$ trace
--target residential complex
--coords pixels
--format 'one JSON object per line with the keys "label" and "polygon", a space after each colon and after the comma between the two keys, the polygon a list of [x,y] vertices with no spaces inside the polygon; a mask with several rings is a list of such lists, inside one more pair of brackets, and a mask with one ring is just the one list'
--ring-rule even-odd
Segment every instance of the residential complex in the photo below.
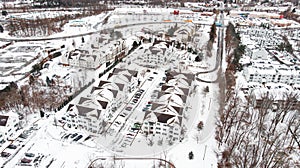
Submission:
{"label": "residential complex", "polygon": [[166,73],[166,82],[162,85],[161,90],[158,94],[157,99],[153,102],[150,110],[145,113],[143,125],[142,129],[143,133],[149,136],[150,135],[160,136],[161,138],[170,139],[174,141],[181,140],[182,138],[182,122],[184,113],[188,112],[189,106],[188,102],[190,97],[191,88],[193,88],[194,84],[193,82],[195,78],[193,74],[180,73],[173,71]]}
{"label": "residential complex", "polygon": [[114,68],[107,76],[106,80],[100,80],[97,86],[93,86],[88,97],[81,97],[77,104],[70,104],[65,114],[66,126],[69,128],[74,127],[80,129],[84,129],[92,133],[99,134],[103,126],[101,123],[104,122],[108,122],[109,119],[113,117],[114,112],[121,106],[123,102],[127,100],[128,96],[138,85],[138,79],[137,81],[138,72],[136,71],[126,69]]}

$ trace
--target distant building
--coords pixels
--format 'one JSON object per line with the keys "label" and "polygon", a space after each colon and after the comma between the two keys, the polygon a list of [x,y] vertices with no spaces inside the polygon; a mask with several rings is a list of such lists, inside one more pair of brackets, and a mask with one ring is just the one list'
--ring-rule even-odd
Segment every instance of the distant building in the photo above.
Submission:
{"label": "distant building", "polygon": [[267,108],[271,110],[275,111],[280,108],[284,108],[286,110],[300,110],[300,101],[299,92],[297,91],[290,92],[286,90],[275,90],[277,91],[266,89],[268,88],[261,88],[263,89],[258,89],[256,90],[250,95],[254,108]]}
{"label": "distant building", "polygon": [[92,53],[89,53],[89,51],[81,49],[74,49],[64,56],[62,56],[61,63],[65,65],[69,65],[74,66],[86,68],[91,68],[95,69],[99,67],[107,62],[118,60],[122,58],[126,55],[128,51],[126,47],[125,42],[126,41],[122,40],[108,46],[102,48],[95,44],[92,45],[93,51],[92,49]]}

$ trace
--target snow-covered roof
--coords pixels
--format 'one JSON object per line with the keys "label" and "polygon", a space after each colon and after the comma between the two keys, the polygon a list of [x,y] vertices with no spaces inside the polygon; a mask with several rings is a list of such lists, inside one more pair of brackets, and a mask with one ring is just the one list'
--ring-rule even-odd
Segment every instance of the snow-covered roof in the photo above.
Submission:
{"label": "snow-covered roof", "polygon": [[93,96],[94,94],[95,100],[100,101],[112,102],[114,100],[115,96],[113,91],[107,88],[100,88],[98,89],[94,89],[93,94],[92,92]]}
{"label": "snow-covered roof", "polygon": [[189,91],[189,90],[188,88],[184,88],[177,86],[162,85],[162,91],[166,92],[167,93],[172,93],[180,95],[187,95]]}
{"label": "snow-covered roof", "polygon": [[175,126],[173,125],[177,124],[181,125],[182,121],[182,117],[180,116],[176,116],[168,114],[153,112],[147,111],[149,112],[146,112],[144,119],[144,121],[151,122],[157,122],[166,124],[170,126]]}
{"label": "snow-covered roof", "polygon": [[128,75],[118,74],[114,74],[110,73],[108,76],[108,80],[114,82],[114,83],[118,83],[127,84],[131,82],[132,76]]}
{"label": "snow-covered roof", "polygon": [[[103,81],[101,80],[98,85],[99,88],[107,88],[112,90],[117,89],[119,91],[123,91],[124,89],[124,84],[113,82],[107,81]],[[92,91],[93,93],[93,90]]]}
{"label": "snow-covered roof", "polygon": [[158,103],[162,103],[167,104],[171,106],[175,106],[180,107],[184,106],[184,103],[181,97],[180,96],[173,93],[171,94],[164,94],[159,97],[157,101]]}

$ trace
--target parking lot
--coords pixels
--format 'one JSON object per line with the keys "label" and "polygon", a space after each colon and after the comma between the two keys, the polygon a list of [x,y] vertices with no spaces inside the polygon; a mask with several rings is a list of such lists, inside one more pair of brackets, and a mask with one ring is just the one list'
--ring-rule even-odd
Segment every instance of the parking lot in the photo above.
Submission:
{"label": "parking lot", "polygon": [[27,150],[28,146],[26,147],[24,147],[28,144],[32,137],[34,137],[36,133],[40,128],[41,127],[33,123],[33,125],[29,127],[20,133],[20,134],[16,139],[12,140],[10,140],[10,144],[1,152],[1,162],[5,165],[9,162],[14,159],[14,160],[18,159],[19,156],[22,156],[22,158],[18,160],[18,165],[24,166],[28,166],[33,160],[34,154],[30,153],[23,153],[24,150]]}

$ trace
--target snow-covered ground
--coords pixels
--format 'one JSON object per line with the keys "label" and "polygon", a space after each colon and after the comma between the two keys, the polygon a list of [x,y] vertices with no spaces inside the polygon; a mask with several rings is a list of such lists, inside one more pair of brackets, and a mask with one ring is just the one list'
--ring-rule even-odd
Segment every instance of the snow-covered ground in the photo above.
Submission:
{"label": "snow-covered ground", "polygon": [[[111,161],[113,156],[118,157],[154,157],[169,160],[178,168],[184,167],[195,168],[202,164],[205,167],[217,167],[217,158],[215,154],[216,147],[216,143],[214,139],[214,130],[215,114],[218,110],[218,85],[213,83],[208,83],[196,82],[197,88],[189,101],[190,108],[188,116],[185,122],[188,131],[183,141],[170,146],[167,144],[160,146],[149,147],[143,143],[143,135],[138,136],[130,148],[116,150],[119,144],[110,144],[109,137],[93,137],[85,142],[84,139],[90,135],[87,132],[78,130],[65,130],[61,124],[54,126],[54,118],[59,119],[66,110],[67,105],[54,115],[50,115],[48,119],[41,119],[36,122],[40,130],[34,131],[28,141],[5,167],[21,167],[16,165],[24,156],[25,152],[35,153],[35,158],[40,157],[34,164],[38,167],[87,167],[94,160],[100,157],[108,158],[102,163],[106,165],[117,163],[118,166],[125,165],[125,167],[143,167],[154,164],[159,164],[152,160],[143,161],[133,160]],[[155,31],[167,31],[170,27],[175,25],[175,23],[169,23],[161,24],[161,21],[167,20],[174,21],[181,21],[188,18],[180,18],[169,13],[174,9],[169,9],[162,15],[126,15],[112,14],[107,25],[100,25],[104,15],[95,16],[80,20],[88,26],[84,28],[73,27],[67,24],[62,33],[52,35],[52,37],[58,37],[73,34],[94,31],[104,28],[109,28],[130,23],[151,22],[151,24],[144,24],[115,29],[122,33],[125,38],[132,36],[146,28]],[[97,76],[94,71],[79,71],[78,68],[66,67],[59,65],[59,59],[55,57],[52,61],[48,61],[49,66],[41,71],[42,73],[41,79],[46,80],[46,77],[53,77],[53,75],[58,75],[62,77],[70,76],[71,80],[61,81],[65,85],[74,85],[78,84],[78,80],[86,82]],[[177,59],[183,60],[193,73],[209,70],[214,68],[216,64],[216,45],[214,45],[212,57],[207,57],[204,53],[204,58],[202,62],[196,63],[189,58],[195,59],[195,55],[179,50],[175,50]],[[208,39],[208,32],[211,26],[203,26],[197,31],[200,35],[199,39],[195,45],[200,48],[204,48]],[[165,67],[150,70],[158,72],[156,76],[157,81],[148,82],[146,81],[142,87],[151,90],[155,88],[164,74]],[[81,44],[81,37],[58,40],[50,43],[59,46],[66,44],[66,49],[73,47],[70,44],[75,40],[77,44]],[[92,85],[77,96],[69,103],[74,103],[78,102],[80,97],[89,95]],[[214,80],[216,73],[202,74],[197,77],[207,80]],[[136,108],[138,113],[145,104],[146,97],[151,95],[150,91]],[[125,59],[125,61],[133,61],[132,65],[137,67],[132,69],[140,70],[143,68],[135,65],[133,55]],[[197,127],[198,122],[203,120],[204,126],[203,130],[199,131]],[[180,60],[177,60],[173,63],[176,67],[167,64],[176,70]],[[143,116],[133,114],[131,118],[133,123],[135,119]],[[81,134],[83,138],[77,142],[73,138]],[[189,152],[193,152],[195,158],[191,160],[188,157]],[[204,17],[212,24],[215,17]],[[72,138],[65,138],[66,135],[78,133]],[[203,90],[207,85],[209,88],[209,92],[204,94]],[[149,9],[160,12],[166,9]],[[88,34],[85,39],[89,39]],[[137,54],[141,56],[142,52]],[[27,81],[24,79],[23,84]]]}

